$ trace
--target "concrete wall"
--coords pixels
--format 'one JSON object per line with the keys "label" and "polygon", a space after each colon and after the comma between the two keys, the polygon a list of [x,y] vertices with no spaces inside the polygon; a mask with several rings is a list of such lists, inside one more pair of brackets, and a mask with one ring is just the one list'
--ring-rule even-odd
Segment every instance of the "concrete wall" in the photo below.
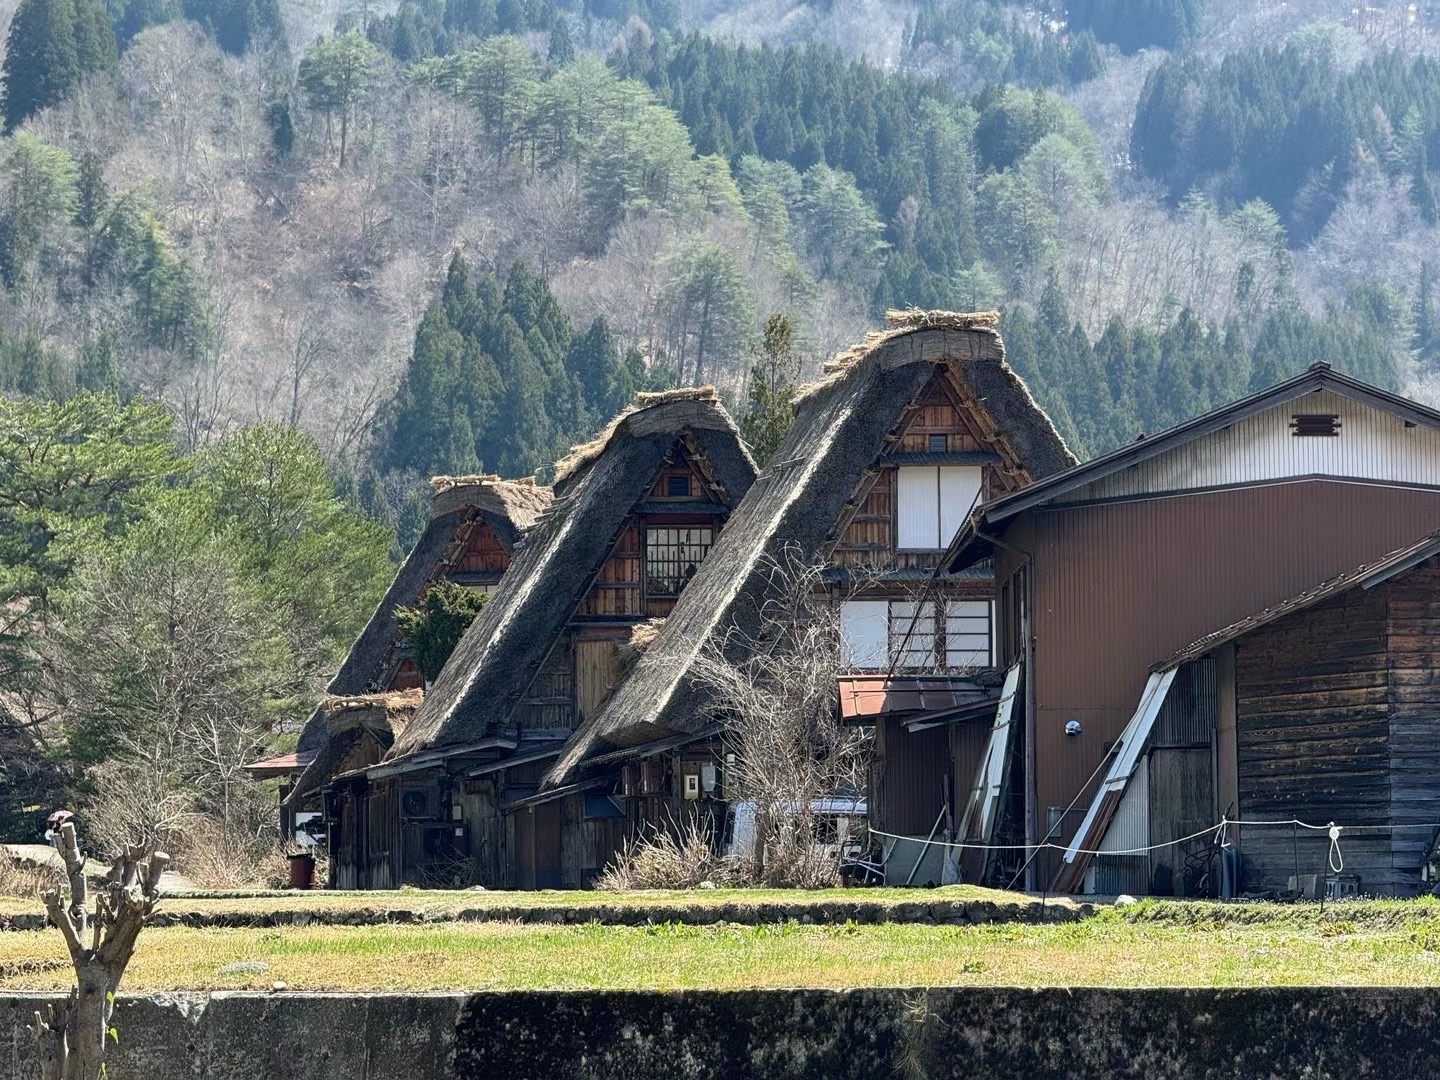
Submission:
{"label": "concrete wall", "polygon": [[[116,1011],[120,1038],[108,1080],[450,1080],[572,1078],[579,1080],[779,1080],[908,1077],[912,1080],[1011,1080],[1014,1076],[1208,1080],[1305,1076],[1308,1080],[1393,1075],[1428,1076],[1440,1068],[1440,1042],[1434,1038],[1440,990],[1266,989],[1232,991],[971,989],[874,991],[546,992],[414,995],[214,994],[122,999]],[[27,1026],[38,998],[0,997],[0,1080],[36,1080]]]}

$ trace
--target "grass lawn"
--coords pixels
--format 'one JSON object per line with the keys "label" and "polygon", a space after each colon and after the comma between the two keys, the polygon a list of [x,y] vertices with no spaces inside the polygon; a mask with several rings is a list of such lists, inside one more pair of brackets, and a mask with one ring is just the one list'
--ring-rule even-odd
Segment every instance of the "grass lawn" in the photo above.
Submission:
{"label": "grass lawn", "polygon": [[[444,989],[841,987],[930,985],[1087,986],[1440,985],[1440,904],[1409,903],[1270,908],[1258,916],[1243,907],[1146,903],[1134,908],[1105,910],[1082,922],[1059,924],[820,926],[535,926],[510,923],[454,923],[364,927],[314,926],[267,930],[153,928],[142,935],[124,990],[267,989],[277,980],[296,990],[440,990]],[[70,976],[60,937],[55,932],[0,933],[0,991],[62,989]],[[253,967],[224,972],[235,963]]]}

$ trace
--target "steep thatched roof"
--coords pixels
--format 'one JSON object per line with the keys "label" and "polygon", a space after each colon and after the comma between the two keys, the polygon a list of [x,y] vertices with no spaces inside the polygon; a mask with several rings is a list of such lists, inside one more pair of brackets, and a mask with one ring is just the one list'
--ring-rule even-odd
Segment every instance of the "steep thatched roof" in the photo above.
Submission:
{"label": "steep thatched roof", "polygon": [[609,553],[636,504],[641,500],[678,438],[703,457],[715,478],[714,502],[734,506],[749,488],[756,470],[739,437],[738,430],[709,387],[643,396],[592,442],[576,448],[559,464],[554,503],[530,534],[500,586],[467,631],[432,688],[415,722],[391,752],[391,760],[426,749],[479,741],[508,720]]}
{"label": "steep thatched roof", "polygon": [[[456,555],[457,537],[463,526],[477,519],[490,525],[503,546],[512,553],[552,500],[551,488],[537,485],[532,478],[509,482],[494,476],[441,477],[430,480],[435,493],[428,524],[327,689],[329,695],[361,695],[377,688],[377,681],[386,675],[385,664],[399,638],[397,608],[416,604],[426,584],[441,574],[448,561]],[[318,750],[324,743],[327,732],[319,709],[306,725],[299,743],[300,750]]]}
{"label": "steep thatched roof", "polygon": [[807,560],[822,556],[863,474],[886,449],[886,438],[906,409],[925,392],[938,365],[947,367],[997,447],[1008,447],[1031,481],[1071,466],[1075,460],[1018,375],[1006,365],[993,314],[893,313],[890,328],[844,356],[798,400],[796,422],[784,446],[745,498],[657,636],[598,716],[577,730],[548,780],[561,783],[585,759],[608,750],[704,729],[711,723],[704,690],[691,682],[687,674],[702,645],[720,630],[738,626],[742,633],[731,638],[753,640],[760,630],[760,613],[775,589],[775,576],[767,571],[796,553]]}
{"label": "steep thatched roof", "polygon": [[325,728],[325,739],[285,800],[285,805],[299,805],[305,797],[325,786],[339,773],[355,766],[350,757],[365,736],[374,738],[380,754],[389,749],[406,728],[422,704],[424,695],[421,689],[372,694],[325,697],[315,715]]}

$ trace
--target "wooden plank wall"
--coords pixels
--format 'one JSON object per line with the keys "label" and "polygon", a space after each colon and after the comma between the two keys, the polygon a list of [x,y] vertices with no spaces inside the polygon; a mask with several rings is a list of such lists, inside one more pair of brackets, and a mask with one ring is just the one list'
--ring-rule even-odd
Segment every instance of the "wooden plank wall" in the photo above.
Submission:
{"label": "wooden plank wall", "polygon": [[643,536],[640,527],[630,526],[623,531],[599,573],[594,584],[577,611],[578,615],[635,617],[643,614]]}
{"label": "wooden plank wall", "polygon": [[617,652],[621,639],[611,638],[584,638],[577,640],[575,647],[575,664],[577,719],[596,716],[618,677],[616,662]]}
{"label": "wooden plank wall", "polygon": [[574,727],[574,633],[566,632],[554,646],[515,711],[516,720],[526,729],[549,729]]}
{"label": "wooden plank wall", "polygon": [[[1433,559],[1385,586],[1388,601],[1391,818],[1394,825],[1440,822],[1440,560]],[[1417,891],[1421,886],[1419,871],[1431,841],[1431,830],[1411,828],[1393,832],[1391,856],[1397,891]]]}
{"label": "wooden plank wall", "polygon": [[490,526],[482,521],[476,521],[471,529],[464,549],[452,568],[453,572],[470,573],[502,573],[508,568],[510,556]]}
{"label": "wooden plank wall", "polygon": [[585,796],[577,793],[560,800],[561,834],[560,838],[561,888],[589,888],[597,874],[610,864],[623,848],[630,824],[623,818],[586,819],[584,812]]}
{"label": "wooden plank wall", "polygon": [[501,820],[497,802],[496,782],[488,776],[462,782],[451,799],[462,807],[462,819],[468,830],[469,855],[476,863],[477,883],[490,888],[504,887],[501,872],[502,865]]}
{"label": "wooden plank wall", "polygon": [[[1314,823],[1383,824],[1390,819],[1389,697],[1386,648],[1386,591],[1357,589],[1241,638],[1236,647],[1237,734],[1240,817],[1244,820],[1301,820]],[[1330,843],[1325,833],[1283,828],[1248,828],[1242,833],[1246,888],[1284,888],[1298,861],[1300,874],[1324,873]],[[1364,891],[1388,892],[1396,886],[1387,835],[1372,832],[1344,838],[1345,872],[1359,874]]]}
{"label": "wooden plank wall", "polygon": [[914,733],[906,733],[896,720],[883,719],[875,725],[875,745],[868,791],[870,821],[878,830],[904,835],[928,835],[946,802],[949,761],[947,727],[941,726]]}

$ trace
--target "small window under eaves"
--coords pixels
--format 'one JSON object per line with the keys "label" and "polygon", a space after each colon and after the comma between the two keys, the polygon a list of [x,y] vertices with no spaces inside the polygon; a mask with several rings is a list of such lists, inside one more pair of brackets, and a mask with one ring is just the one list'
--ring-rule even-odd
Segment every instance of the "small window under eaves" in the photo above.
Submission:
{"label": "small window under eaves", "polygon": [[948,451],[949,447],[949,438],[947,434],[941,433],[936,434],[930,434],[928,437],[928,450],[932,453],[944,453]]}
{"label": "small window under eaves", "polygon": [[1289,425],[1293,436],[1302,437],[1336,437],[1340,434],[1341,420],[1337,414],[1294,414]]}

